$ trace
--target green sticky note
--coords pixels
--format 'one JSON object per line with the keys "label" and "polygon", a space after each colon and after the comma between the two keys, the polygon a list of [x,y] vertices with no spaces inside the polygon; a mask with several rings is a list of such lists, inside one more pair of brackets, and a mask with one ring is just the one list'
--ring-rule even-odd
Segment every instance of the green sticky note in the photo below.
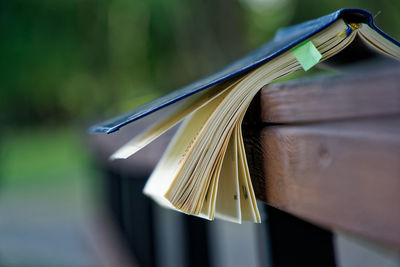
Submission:
{"label": "green sticky note", "polygon": [[308,70],[312,67],[317,64],[322,57],[321,53],[318,50],[311,41],[308,41],[303,44],[295,48],[291,51],[306,72]]}

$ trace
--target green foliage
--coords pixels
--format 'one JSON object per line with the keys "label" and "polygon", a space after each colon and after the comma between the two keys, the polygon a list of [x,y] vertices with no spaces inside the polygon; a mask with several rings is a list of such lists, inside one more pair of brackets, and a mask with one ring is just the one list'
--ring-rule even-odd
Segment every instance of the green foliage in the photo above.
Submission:
{"label": "green foliage", "polygon": [[35,1],[16,0],[0,2],[0,58],[0,82],[0,120],[9,123],[14,120],[18,125],[66,120],[76,121],[95,116],[105,117],[126,111],[212,72],[270,39],[278,28],[323,15],[343,7],[361,7],[379,15],[376,19],[378,25],[399,39],[400,34],[400,2],[396,0],[373,1],[355,0],[348,1],[308,0],[239,0],[235,1],[217,0],[173,0],[169,1],[155,0],[140,1],[130,0],[79,0]]}
{"label": "green foliage", "polygon": [[64,191],[68,189],[71,183],[89,177],[90,170],[88,167],[90,161],[89,154],[79,142],[79,132],[71,128],[51,128],[38,129],[30,128],[24,128],[17,131],[14,130],[3,133],[2,146],[0,157],[0,172],[1,182],[8,185],[26,189],[27,190],[37,188],[47,184],[53,185],[61,182]]}

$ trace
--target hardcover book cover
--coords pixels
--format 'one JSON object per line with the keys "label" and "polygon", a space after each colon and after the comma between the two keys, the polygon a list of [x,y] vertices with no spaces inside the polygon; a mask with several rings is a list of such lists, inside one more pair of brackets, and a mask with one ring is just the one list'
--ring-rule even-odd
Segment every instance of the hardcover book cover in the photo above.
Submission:
{"label": "hardcover book cover", "polygon": [[343,18],[346,21],[368,24],[372,29],[385,38],[400,47],[399,42],[389,36],[377,27],[374,23],[372,14],[364,10],[358,9],[341,9],[337,11],[319,18],[296,25],[278,30],[272,40],[249,54],[218,71],[210,75],[172,92],[147,104],[141,106],[127,113],[93,126],[88,131],[95,132],[112,133],[125,125],[166,107],[212,86],[241,75],[272,59],[286,51],[289,50],[310,37],[326,28],[339,19]]}

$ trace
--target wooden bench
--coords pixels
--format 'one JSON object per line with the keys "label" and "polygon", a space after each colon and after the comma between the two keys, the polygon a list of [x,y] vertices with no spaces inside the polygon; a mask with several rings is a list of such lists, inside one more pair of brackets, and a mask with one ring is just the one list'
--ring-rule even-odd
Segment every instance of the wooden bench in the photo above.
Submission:
{"label": "wooden bench", "polygon": [[255,191],[258,199],[274,207],[329,229],[340,229],[395,246],[400,247],[400,66],[385,66],[375,69],[351,69],[345,74],[270,85],[263,88],[255,105],[261,122],[259,130],[248,128],[247,135],[247,149]]}
{"label": "wooden bench", "polygon": [[[345,74],[310,78],[265,86],[255,98],[246,115],[244,123],[244,135],[248,160],[254,188],[258,200],[266,203],[267,215],[260,227],[268,230],[267,244],[259,246],[270,250],[264,258],[266,266],[336,266],[332,232],[343,231],[395,250],[400,248],[400,70],[399,64],[368,65],[364,64],[344,71]],[[173,134],[173,130],[126,161],[109,162],[106,158],[145,125],[128,126],[113,135],[96,135],[89,138],[99,167],[105,172],[105,186],[114,216],[142,266],[156,266],[157,237],[155,208],[151,201],[141,194],[141,189],[152,169],[157,162]],[[213,226],[206,221],[189,216],[180,215],[185,227],[174,231],[184,231],[186,256],[184,261],[191,266],[205,266],[210,264],[210,242],[206,238],[208,229]]]}

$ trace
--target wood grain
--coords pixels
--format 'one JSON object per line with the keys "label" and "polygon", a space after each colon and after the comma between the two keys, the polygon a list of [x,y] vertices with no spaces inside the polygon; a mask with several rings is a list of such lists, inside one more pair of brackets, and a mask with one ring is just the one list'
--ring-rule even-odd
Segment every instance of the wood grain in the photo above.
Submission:
{"label": "wood grain", "polygon": [[261,120],[266,123],[292,123],[322,121],[375,116],[381,116],[393,114],[400,114],[400,70],[399,63],[393,67],[370,70],[366,72],[358,71],[351,72],[346,75],[330,76],[309,79],[298,81],[274,84],[264,87],[261,93]]}
{"label": "wood grain", "polygon": [[256,189],[257,197],[268,204],[312,222],[322,225],[331,229],[337,228],[355,233],[400,247],[400,128],[400,117],[393,116],[386,118],[306,125],[272,126],[264,128],[260,133],[261,153],[256,154],[259,159],[253,159],[263,166],[263,176],[254,176],[255,187],[261,186],[264,192]]}
{"label": "wood grain", "polygon": [[[398,64],[368,66],[364,64],[346,71],[344,75],[317,77],[265,86],[251,107],[251,116],[247,116],[244,125],[244,137],[246,145],[246,151],[255,192],[258,199],[270,205],[326,228],[344,230],[400,248],[400,68]],[[257,110],[261,113],[258,117],[253,115]],[[259,119],[258,124],[253,118]]]}

